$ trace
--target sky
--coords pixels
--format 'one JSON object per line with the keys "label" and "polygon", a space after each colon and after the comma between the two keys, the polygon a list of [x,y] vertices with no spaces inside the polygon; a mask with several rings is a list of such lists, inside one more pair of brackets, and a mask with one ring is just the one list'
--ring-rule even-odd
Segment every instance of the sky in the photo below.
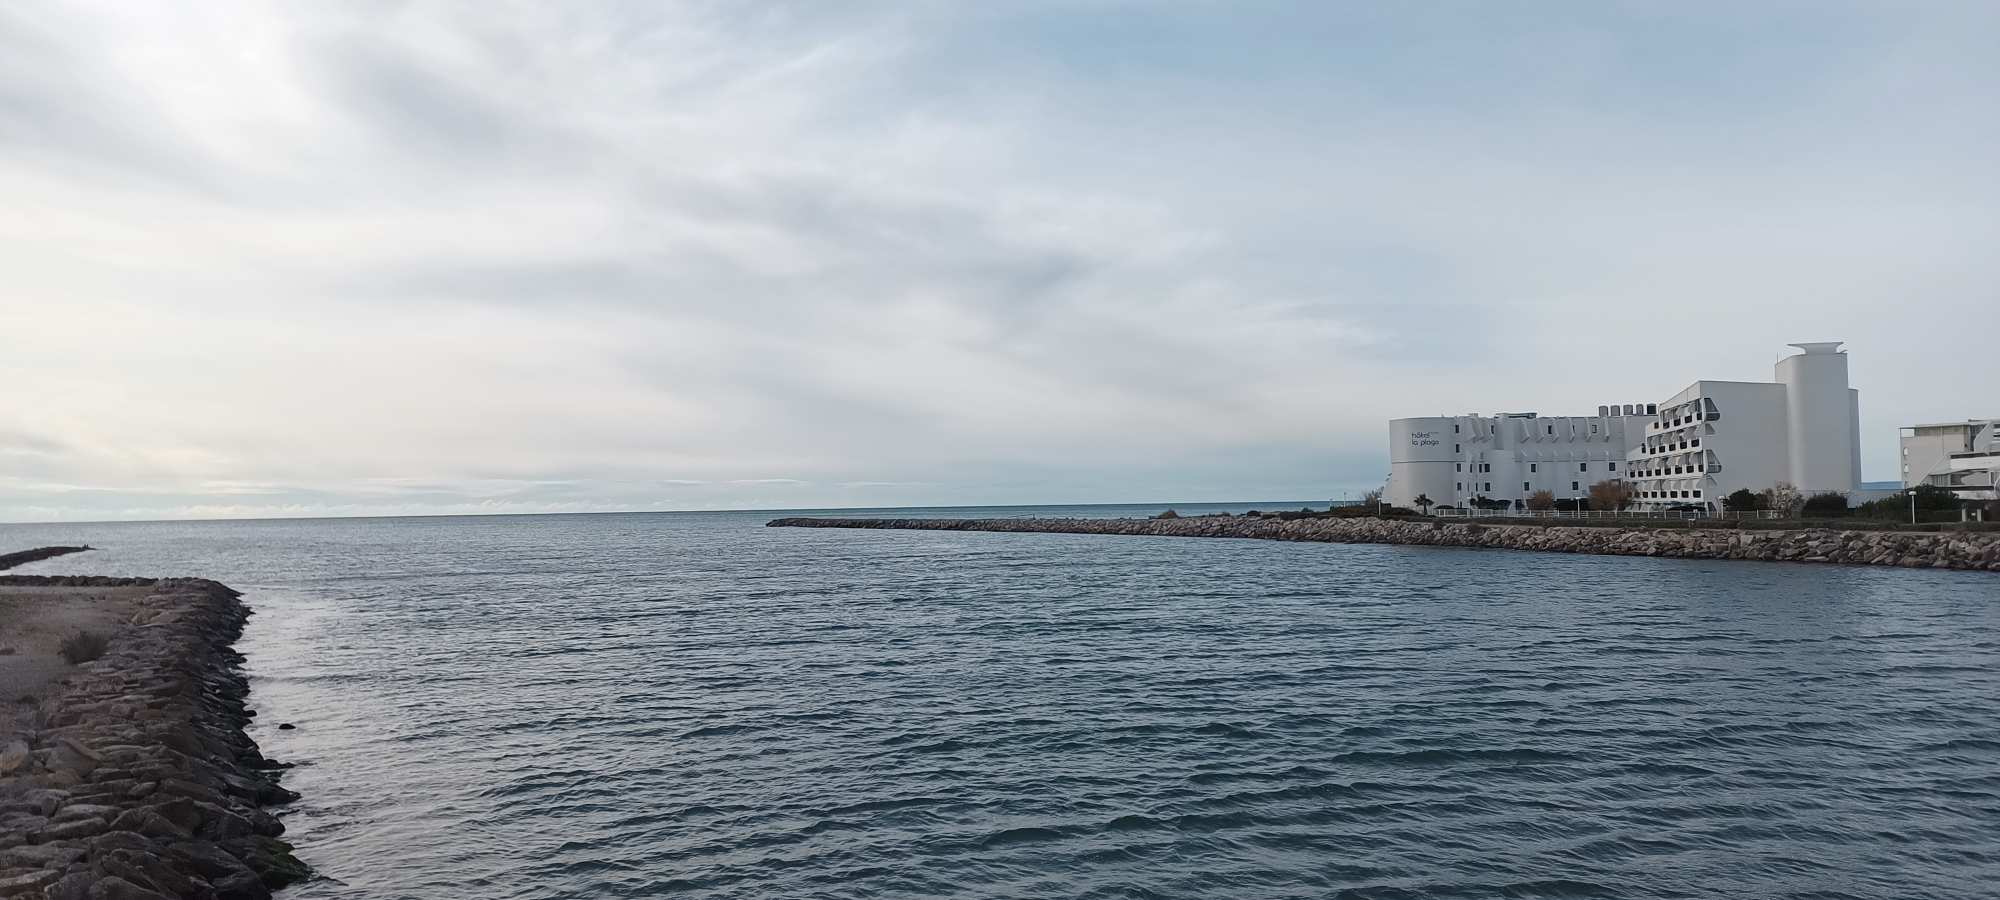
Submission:
{"label": "sky", "polygon": [[1534,410],[1554,416],[1665,398],[1698,378],[1765,381],[1787,342],[1844,339],[1861,396],[1864,477],[1897,478],[1897,425],[2000,414],[2000,103],[2000,3],[1545,3],[971,2],[21,2],[0,9],[0,521],[1341,498],[1381,485],[1390,417]]}

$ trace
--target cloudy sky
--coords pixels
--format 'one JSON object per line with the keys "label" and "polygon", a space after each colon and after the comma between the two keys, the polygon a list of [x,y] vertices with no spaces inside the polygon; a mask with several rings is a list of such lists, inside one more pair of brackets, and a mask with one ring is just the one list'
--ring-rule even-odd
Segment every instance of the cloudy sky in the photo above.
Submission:
{"label": "cloudy sky", "polygon": [[1899,422],[2000,415],[2000,53],[2000,4],[1610,3],[881,2],[27,3],[0,8],[0,520],[1340,497],[1385,477],[1386,417],[1530,409],[1558,415],[1667,396],[1697,377],[1763,380],[1788,341],[1846,339],[1862,400],[1866,477],[1893,478]]}

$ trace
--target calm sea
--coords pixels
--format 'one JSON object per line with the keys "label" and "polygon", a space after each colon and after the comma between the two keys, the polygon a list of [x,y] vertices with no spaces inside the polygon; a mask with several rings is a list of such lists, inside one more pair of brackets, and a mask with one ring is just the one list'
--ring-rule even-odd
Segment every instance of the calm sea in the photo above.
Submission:
{"label": "calm sea", "polygon": [[[772,512],[0,526],[0,549],[87,541],[101,550],[30,565],[23,572],[208,576],[244,589],[257,612],[246,638],[259,740],[305,797],[285,815],[293,840],[326,878],[288,893],[293,898],[820,897],[1977,897],[2000,891],[2000,586],[1992,574],[1169,538],[765,529]],[[1042,510],[1075,516],[1157,512],[1152,507]],[[929,510],[943,515],[1024,514],[1010,510]]]}

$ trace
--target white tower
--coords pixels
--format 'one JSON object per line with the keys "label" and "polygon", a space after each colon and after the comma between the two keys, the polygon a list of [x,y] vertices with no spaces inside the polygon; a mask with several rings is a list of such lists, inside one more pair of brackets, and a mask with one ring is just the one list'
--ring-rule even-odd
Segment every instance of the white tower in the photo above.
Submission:
{"label": "white tower", "polygon": [[1849,387],[1847,353],[1839,349],[1842,341],[1789,344],[1804,351],[1777,362],[1774,379],[1786,387],[1787,443],[1792,483],[1804,494],[1832,491],[1846,493],[1859,489],[1859,447],[1858,392]]}
{"label": "white tower", "polygon": [[1454,420],[1448,417],[1398,418],[1390,421],[1390,478],[1384,493],[1385,499],[1396,505],[1411,507],[1418,496],[1427,496],[1435,503],[1448,503],[1454,494],[1454,464],[1458,459]]}

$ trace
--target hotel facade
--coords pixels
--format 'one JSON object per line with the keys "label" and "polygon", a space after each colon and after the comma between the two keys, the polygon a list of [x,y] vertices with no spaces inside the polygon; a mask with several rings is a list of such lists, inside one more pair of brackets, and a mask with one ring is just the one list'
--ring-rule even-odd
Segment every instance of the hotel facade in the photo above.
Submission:
{"label": "hotel facade", "polygon": [[1922,424],[1900,429],[1902,484],[1906,488],[1928,485],[1950,490],[1962,500],[2000,500],[2000,419],[1976,419],[1957,422]]}
{"label": "hotel facade", "polygon": [[1734,490],[1762,491],[1784,481],[1807,495],[1827,491],[1853,493],[1860,487],[1858,393],[1848,385],[1847,355],[1838,342],[1792,344],[1801,351],[1778,362],[1772,382],[1697,381],[1661,403],[1600,405],[1597,416],[1543,418],[1534,413],[1396,419],[1390,422],[1391,474],[1383,498],[1398,506],[1412,506],[1420,495],[1437,504],[1463,507],[1477,499],[1521,501],[1544,489],[1559,498],[1586,498],[1593,482],[1619,479],[1630,486],[1637,509],[1660,509],[1688,505],[1717,511]]}

